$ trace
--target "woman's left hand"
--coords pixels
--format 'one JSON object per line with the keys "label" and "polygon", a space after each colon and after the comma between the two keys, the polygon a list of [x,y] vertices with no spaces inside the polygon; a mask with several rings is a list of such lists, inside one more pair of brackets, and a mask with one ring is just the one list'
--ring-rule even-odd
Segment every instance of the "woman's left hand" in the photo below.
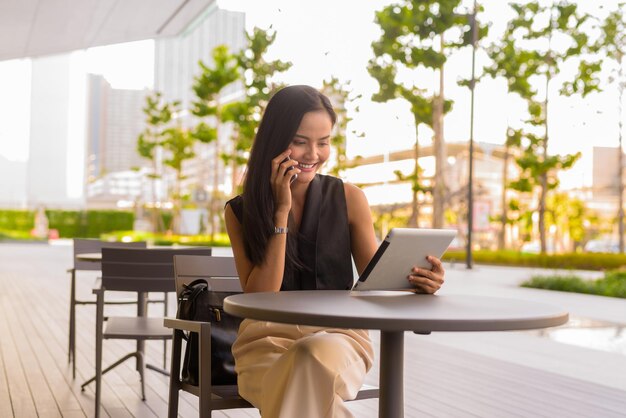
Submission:
{"label": "woman's left hand", "polygon": [[411,273],[408,277],[409,282],[414,285],[417,293],[433,294],[440,289],[444,282],[445,271],[440,260],[438,258],[431,256],[426,257],[428,262],[432,264],[432,268],[429,270],[423,268],[413,267]]}

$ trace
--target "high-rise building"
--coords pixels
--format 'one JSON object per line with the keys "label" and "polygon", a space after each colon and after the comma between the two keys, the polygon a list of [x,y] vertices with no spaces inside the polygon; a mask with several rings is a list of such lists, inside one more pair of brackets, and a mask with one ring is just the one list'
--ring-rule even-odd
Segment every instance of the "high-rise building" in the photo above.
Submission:
{"label": "high-rise building", "polygon": [[614,197],[618,196],[619,184],[619,153],[617,147],[593,147],[592,191],[595,198],[610,197]]}
{"label": "high-rise building", "polygon": [[145,116],[142,110],[148,90],[113,89],[102,75],[88,74],[87,121],[86,133],[87,143],[87,161],[86,166],[87,178],[86,193],[88,207],[106,207],[117,206],[122,202],[131,202],[145,197],[144,188],[141,179],[146,173],[133,170],[150,165],[150,161],[140,157],[137,151],[137,140],[145,125]]}
{"label": "high-rise building", "polygon": [[[215,1],[182,33],[177,37],[161,38],[155,41],[155,89],[163,94],[164,99],[170,101],[179,100],[183,109],[189,109],[194,95],[192,88],[194,78],[199,72],[198,62],[202,61],[209,66],[212,62],[212,52],[215,47],[221,45],[226,45],[232,53],[238,51],[245,45],[245,13],[235,12],[219,9]],[[233,83],[222,91],[223,98],[241,94],[241,86]]]}
{"label": "high-rise building", "polygon": [[103,76],[91,74],[88,77],[88,105],[87,144],[88,165],[87,170],[88,178],[91,182],[96,178],[111,173],[124,171],[150,164],[147,160],[141,158],[137,152],[136,147],[138,136],[145,127],[145,116],[142,110],[147,92],[146,90],[135,90],[113,89]]}

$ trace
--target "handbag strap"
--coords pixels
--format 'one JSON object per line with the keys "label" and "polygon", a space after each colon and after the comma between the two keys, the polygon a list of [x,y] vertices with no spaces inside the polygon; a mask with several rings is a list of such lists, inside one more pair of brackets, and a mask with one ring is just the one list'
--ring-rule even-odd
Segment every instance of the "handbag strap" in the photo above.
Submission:
{"label": "handbag strap", "polygon": [[[192,291],[191,293],[188,297],[188,300],[195,300],[196,297],[202,292],[208,289],[208,283],[203,279],[198,279],[188,284],[183,285],[185,289],[190,289],[191,287]],[[182,293],[181,296],[179,299],[183,298],[182,297]]]}
{"label": "handbag strap", "polygon": [[[197,279],[188,284],[183,284],[184,290],[190,290],[191,288],[191,293],[187,297],[188,302],[191,303],[197,298],[200,293],[208,289],[208,283],[203,279]],[[185,299],[182,291],[178,298],[179,305],[178,308],[177,316],[181,309],[180,305]],[[190,336],[192,332],[187,332],[183,331],[182,336],[185,341],[189,341]]]}

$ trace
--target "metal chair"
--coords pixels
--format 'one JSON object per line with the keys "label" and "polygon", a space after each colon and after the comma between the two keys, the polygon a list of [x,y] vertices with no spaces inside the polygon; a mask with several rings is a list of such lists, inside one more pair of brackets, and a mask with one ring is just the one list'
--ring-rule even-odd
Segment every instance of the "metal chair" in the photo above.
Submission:
{"label": "metal chair", "polygon": [[[164,325],[169,328],[173,329],[173,336],[171,354],[168,418],[176,418],[178,414],[179,391],[185,391],[199,397],[199,418],[211,418],[212,411],[239,408],[254,408],[251,404],[239,395],[237,385],[211,385],[211,323],[204,322],[165,318]],[[216,292],[241,293],[242,291],[233,257],[175,255],[174,264],[177,297],[182,290],[184,284],[188,284],[197,279],[205,279],[211,290]],[[181,380],[181,360],[183,332],[197,332],[199,336],[198,364],[199,368],[199,385],[195,386],[186,383]],[[379,398],[379,388],[364,386],[359,392],[355,400]]]}
{"label": "metal chair", "polygon": [[[76,305],[96,305],[96,300],[82,300],[77,298],[76,291],[76,275],[78,271],[101,271],[101,262],[97,261],[87,261],[79,259],[78,256],[82,254],[93,253],[100,253],[103,247],[116,248],[146,248],[146,242],[132,242],[128,243],[120,242],[108,242],[95,239],[81,239],[75,238],[73,241],[73,267],[66,271],[71,274],[70,291],[69,335],[68,350],[68,363],[72,362],[72,375],[75,379],[76,371]],[[122,304],[135,304],[137,300],[116,300],[114,301],[106,301],[105,304],[117,305]]]}
{"label": "metal chair", "polygon": [[[144,369],[148,368],[168,375],[166,371],[145,363],[144,358],[145,340],[168,340],[172,338],[172,332],[163,327],[163,319],[147,317],[146,306],[146,293],[151,292],[170,292],[175,290],[173,258],[177,254],[210,256],[211,248],[149,249],[125,249],[104,247],[102,251],[102,276],[93,292],[96,296],[96,375],[81,385],[82,390],[91,382],[96,382],[95,399],[95,417],[100,417],[101,385],[102,375],[109,371],[129,358],[136,357],[136,369],[140,373],[142,400],[145,399]],[[109,316],[104,328],[104,294],[109,291],[138,292],[137,316],[128,317],[116,316]],[[104,369],[102,367],[102,351],[103,339],[128,339],[137,341],[137,350],[128,354]]]}

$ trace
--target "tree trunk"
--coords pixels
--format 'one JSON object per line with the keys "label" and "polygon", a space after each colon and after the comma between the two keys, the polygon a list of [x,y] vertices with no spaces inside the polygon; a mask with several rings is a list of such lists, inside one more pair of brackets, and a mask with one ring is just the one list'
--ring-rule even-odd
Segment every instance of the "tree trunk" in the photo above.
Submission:
{"label": "tree trunk", "polygon": [[[439,70],[440,79],[439,88],[439,93],[435,100],[435,105],[433,109],[434,147],[435,161],[436,165],[433,192],[433,215],[432,224],[433,228],[442,228],[444,223],[445,195],[446,188],[444,175],[445,171],[446,157],[443,128],[444,128],[443,118],[444,114],[444,66],[442,65]],[[444,53],[444,39],[442,34],[441,39],[441,52]]]}
{"label": "tree trunk", "polygon": [[623,75],[623,56],[619,56],[618,86],[619,96],[618,112],[619,152],[618,165],[619,163],[618,186],[619,205],[618,212],[618,224],[619,246],[619,252],[624,254],[624,207],[623,197],[624,191],[624,182],[623,178],[624,174],[624,165],[622,143],[622,103],[624,90],[626,82]]}
{"label": "tree trunk", "polygon": [[231,176],[232,189],[231,194],[234,195],[238,194],[238,188],[239,168],[237,160],[237,152],[236,147],[237,139],[240,134],[238,127],[235,125],[234,129],[235,131],[232,138],[231,142],[233,145],[233,157],[231,161],[231,167],[232,171]]}
{"label": "tree trunk", "polygon": [[217,213],[218,209],[220,169],[220,149],[219,136],[220,118],[219,103],[217,103],[218,109],[216,113],[216,133],[215,146],[213,178],[213,183],[209,217],[209,221],[211,226],[210,233],[210,240],[213,242],[218,231]]}
{"label": "tree trunk", "polygon": [[[544,168],[540,177],[540,182],[539,211],[539,231],[540,237],[541,253],[544,254],[547,252],[545,224],[546,200],[547,199],[548,187],[547,181],[548,173]],[[542,146],[542,163],[545,163],[547,159],[548,141],[548,90],[550,79],[550,77],[548,73],[546,83],[546,96],[544,104],[545,132],[544,140]]]}
{"label": "tree trunk", "polygon": [[506,196],[508,179],[508,164],[510,156],[509,154],[510,148],[507,143],[505,146],[505,153],[503,163],[503,173],[502,177],[503,181],[502,186],[502,196],[501,203],[502,207],[501,218],[501,228],[499,232],[498,249],[503,250],[506,245],[506,228],[508,217],[508,210],[507,206],[508,204]]}
{"label": "tree trunk", "polygon": [[219,97],[216,97],[215,129],[216,131],[215,143],[213,159],[212,188],[208,214],[209,234],[211,241],[214,241],[216,235],[219,227],[217,220],[219,205],[219,195],[220,167],[220,134],[221,112]]}
{"label": "tree trunk", "polygon": [[408,223],[408,227],[419,227],[419,211],[418,192],[417,188],[420,184],[419,167],[419,153],[418,130],[419,124],[417,120],[415,122],[416,129],[415,127],[416,136],[414,148],[414,179],[412,185],[412,195],[411,214]]}
{"label": "tree trunk", "polygon": [[164,226],[163,221],[160,215],[160,210],[157,206],[157,180],[160,176],[158,172],[158,163],[157,159],[160,153],[159,147],[155,148],[155,153],[152,160],[153,171],[152,186],[152,202],[151,219],[152,223],[153,231],[158,233],[164,231]]}
{"label": "tree trunk", "polygon": [[182,173],[177,169],[176,173],[174,193],[174,205],[173,209],[172,230],[175,235],[179,235],[181,231],[181,189]]}

